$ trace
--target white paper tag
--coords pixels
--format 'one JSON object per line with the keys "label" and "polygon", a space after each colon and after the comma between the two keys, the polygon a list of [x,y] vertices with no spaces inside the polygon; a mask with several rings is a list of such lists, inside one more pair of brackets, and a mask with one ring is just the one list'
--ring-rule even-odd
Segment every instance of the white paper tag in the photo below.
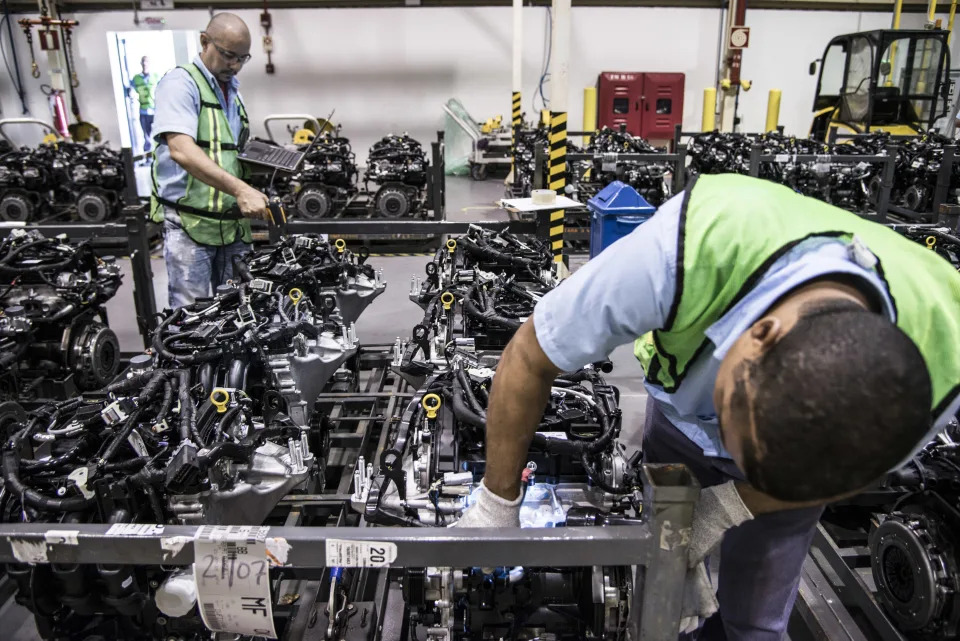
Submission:
{"label": "white paper tag", "polygon": [[35,542],[27,540],[17,539],[10,539],[10,545],[14,556],[19,562],[31,564],[44,563],[48,562],[46,542],[42,541]]}
{"label": "white paper tag", "polygon": [[48,530],[45,534],[45,540],[48,544],[71,545],[75,546],[79,544],[78,539],[79,531],[75,530]]}
{"label": "white paper tag", "polygon": [[335,539],[327,539],[326,544],[326,567],[382,567],[389,566],[396,559],[397,547],[394,543],[386,542],[365,542]]}
{"label": "white paper tag", "polygon": [[157,536],[162,534],[164,530],[164,525],[146,524],[137,524],[115,523],[106,532],[107,535],[126,537]]}
{"label": "white paper tag", "polygon": [[277,638],[273,619],[269,575],[269,563],[267,559],[265,541],[269,527],[245,526],[204,526],[198,531],[194,544],[195,557],[194,572],[201,615],[206,626],[213,631]]}
{"label": "white paper tag", "polygon": [[568,440],[567,434],[564,432],[538,432],[543,436],[548,439],[561,440]]}

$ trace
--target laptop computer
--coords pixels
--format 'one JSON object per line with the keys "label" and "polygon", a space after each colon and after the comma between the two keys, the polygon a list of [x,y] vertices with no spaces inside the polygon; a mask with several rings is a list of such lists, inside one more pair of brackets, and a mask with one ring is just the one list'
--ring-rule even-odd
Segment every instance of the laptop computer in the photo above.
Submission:
{"label": "laptop computer", "polygon": [[307,148],[302,151],[289,150],[281,146],[270,144],[256,140],[244,141],[238,154],[238,160],[265,167],[294,174],[303,160],[316,144],[321,136],[321,132],[317,132]]}
{"label": "laptop computer", "polygon": [[289,150],[281,146],[266,143],[256,140],[250,140],[244,146],[242,150],[238,152],[238,159],[245,162],[286,172],[295,173],[310,147],[305,151],[299,151]]}

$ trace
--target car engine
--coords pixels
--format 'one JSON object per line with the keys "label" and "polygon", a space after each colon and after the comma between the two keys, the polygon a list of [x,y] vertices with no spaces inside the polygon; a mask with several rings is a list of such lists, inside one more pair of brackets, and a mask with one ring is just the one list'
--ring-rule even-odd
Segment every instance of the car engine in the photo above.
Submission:
{"label": "car engine", "polygon": [[[93,523],[109,525],[110,536],[152,535],[169,525],[289,524],[294,512],[333,509],[335,517],[318,516],[310,525],[433,527],[453,524],[473,500],[486,466],[485,425],[490,392],[502,349],[541,296],[557,284],[549,246],[533,238],[474,227],[439,250],[411,295],[431,318],[425,336],[444,335],[433,358],[404,358],[402,342],[372,376],[397,381],[388,403],[389,415],[376,419],[347,409],[324,410],[342,388],[340,376],[354,377],[362,362],[351,320],[382,290],[381,276],[366,265],[366,255],[311,235],[291,236],[235,261],[237,278],[210,298],[162,315],[151,351],[137,357],[102,389],[9,417],[3,454],[2,518],[7,522],[48,523],[57,528]],[[293,624],[296,604],[307,584],[320,586],[303,602],[314,614],[299,618],[322,639],[485,641],[500,639],[572,641],[589,638],[625,641],[633,598],[633,573],[630,567],[532,567],[269,568],[269,581],[301,588],[281,588],[272,612],[279,631]],[[639,525],[644,498],[637,452],[628,452],[618,439],[622,425],[618,390],[602,378],[610,364],[600,362],[556,378],[523,474],[522,525],[529,527]],[[150,564],[16,563],[6,565],[19,604],[33,612],[41,638],[60,641],[107,639],[205,641],[213,637],[192,569]],[[369,451],[378,453],[345,466],[341,450],[351,435],[343,425],[381,420]],[[171,555],[182,542],[171,536],[162,539]],[[371,593],[374,586],[387,586],[382,598]],[[414,365],[410,377],[392,374]],[[340,468],[345,477],[325,482]]]}
{"label": "car engine", "polygon": [[[306,221],[340,216],[357,193],[356,185],[358,173],[355,157],[348,138],[341,136],[338,128],[336,133],[325,131],[309,151],[297,173],[292,175],[280,174],[273,176],[268,173],[255,175],[254,185],[262,189],[270,186],[280,196],[288,210]],[[299,144],[298,151],[308,150],[309,144]]]}
{"label": "car engine", "polygon": [[120,365],[120,349],[116,334],[107,327],[104,304],[115,295],[121,283],[121,272],[113,257],[98,258],[87,242],[71,245],[64,236],[48,240],[36,231],[15,230],[0,243],[0,277],[8,282],[0,296],[3,312],[0,316],[0,398],[7,401],[30,401],[73,397],[80,391],[98,390],[114,378]]}
{"label": "car engine", "polygon": [[[410,347],[396,345],[396,368],[417,383],[417,391],[389,433],[380,460],[357,465],[352,506],[370,524],[418,527],[452,525],[471,503],[485,469],[484,432],[491,385],[502,349],[536,302],[531,295],[518,296],[509,285],[542,295],[552,287],[550,249],[535,239],[474,228],[441,249],[427,269],[427,279],[410,297],[425,307],[433,323],[417,325]],[[404,570],[401,578],[409,638],[440,640],[624,638],[632,580],[628,568],[470,568],[437,567]],[[523,476],[525,496],[519,516],[524,527],[630,523],[636,519],[639,506],[639,452],[628,458],[617,438],[620,431],[619,392],[602,379],[604,363],[564,374],[556,379]],[[491,322],[504,332],[495,338],[482,336]],[[472,304],[481,309],[476,326],[465,309]],[[416,336],[421,329],[428,339],[427,348]],[[504,316],[511,307],[523,306],[511,316]],[[432,355],[418,360],[417,353]]]}
{"label": "car engine", "polygon": [[616,154],[650,154],[665,153],[662,149],[655,148],[642,138],[633,136],[628,133],[604,127],[595,133],[584,151],[595,155],[586,172],[579,173],[578,190],[581,202],[587,200],[612,182],[619,181],[631,186],[651,205],[658,207],[671,196],[670,182],[673,169],[669,163],[658,164],[617,159]]}
{"label": "car engine", "polygon": [[47,215],[52,206],[52,194],[57,188],[58,181],[55,175],[51,148],[42,146],[35,150],[24,148],[9,151],[0,157],[0,219],[12,222],[27,222],[37,216]]}
{"label": "car engine", "polygon": [[[239,264],[240,283],[219,287],[216,296],[169,312],[160,323],[154,337],[153,348],[161,367],[189,367],[203,394],[211,394],[214,389],[242,390],[254,401],[256,411],[268,419],[277,414],[284,414],[297,425],[305,428],[318,418],[312,410],[317,396],[348,360],[355,355],[359,343],[353,323],[344,323],[337,306],[337,293],[323,290],[313,271],[324,268],[301,267],[296,261],[296,254],[287,247],[286,252],[294,262],[286,264],[291,270],[273,280],[261,278],[243,279],[260,270],[264,256],[251,255],[250,262]],[[314,238],[298,237],[307,244],[316,243]]]}
{"label": "car engine", "polygon": [[119,153],[105,146],[89,147],[83,145],[60,143],[65,157],[59,160],[67,176],[66,190],[70,196],[69,204],[75,207],[77,217],[82,221],[92,223],[103,222],[117,216],[122,206],[122,195],[125,185],[125,173]]}
{"label": "car engine", "polygon": [[[189,369],[133,368],[103,391],[101,400],[77,398],[37,408],[28,420],[10,427],[14,434],[5,445],[3,455],[4,486],[0,494],[0,509],[6,522],[77,523],[105,523],[118,535],[134,535],[144,528],[162,528],[164,524],[222,524],[263,522],[280,498],[299,486],[308,489],[324,454],[318,434],[305,432],[288,417],[276,413],[268,421],[254,413],[255,404],[242,390],[217,388],[210,394],[198,387]],[[201,639],[209,636],[196,610],[192,573],[142,565],[47,565],[7,564],[7,573],[17,587],[16,601],[33,612],[40,635],[46,639],[122,638],[127,639]]]}
{"label": "car engine", "polygon": [[425,202],[425,192],[429,163],[421,144],[406,134],[398,135],[391,134],[383,138],[371,147],[368,157],[368,164],[364,177],[365,189],[370,192],[369,183],[379,186],[373,197],[373,209],[377,215],[387,218],[401,218],[421,212]]}
{"label": "car engine", "polygon": [[877,597],[887,614],[900,630],[912,639],[960,639],[960,572],[957,543],[960,539],[960,461],[958,454],[960,430],[954,425],[925,448],[905,467],[890,475],[885,486],[897,496],[883,511],[875,514],[869,536],[872,570],[877,589]]}
{"label": "car engine", "polygon": [[[794,138],[773,132],[757,136],[712,132],[694,135],[687,148],[691,161],[688,170],[692,175],[726,173],[749,175],[751,151],[756,144],[762,156],[776,156],[776,162],[760,162],[758,176],[789,187],[798,193],[815,198],[856,213],[863,213],[876,204],[879,192],[881,164],[865,162],[853,163],[831,161],[831,156],[849,156],[886,155],[886,137],[879,135],[834,145],[826,145],[818,141]],[[797,155],[817,156],[815,161],[802,161],[795,159]]]}
{"label": "car engine", "polygon": [[26,222],[49,216],[73,214],[81,221],[95,223],[102,222],[116,216],[122,205],[122,194],[125,184],[125,175],[119,153],[105,146],[89,146],[76,143],[60,142],[55,145],[41,145],[35,149],[14,150],[0,156],[0,219],[12,222]]}
{"label": "car engine", "polygon": [[298,288],[302,291],[314,291],[334,294],[341,321],[348,325],[355,323],[362,313],[386,288],[381,269],[376,270],[366,263],[370,251],[363,246],[355,253],[347,249],[344,241],[340,239],[331,244],[318,235],[301,234],[283,238],[278,242],[262,248],[255,249],[234,265],[237,278],[252,288],[272,293],[275,287]]}
{"label": "car engine", "polygon": [[[346,301],[355,317],[385,288],[380,275],[344,246],[329,245],[317,235],[285,237],[279,244],[258,249],[237,260],[237,282],[220,287],[215,296],[164,314],[154,336],[153,350],[133,358],[125,371],[82,396],[9,415],[4,422],[10,435],[3,457],[4,485],[0,497],[5,522],[109,523],[119,535],[170,524],[224,525],[264,523],[282,498],[295,493],[315,493],[323,487],[330,444],[326,417],[316,411],[316,400],[329,383],[355,376],[358,341],[353,323],[343,320],[336,301]],[[196,589],[191,572],[152,566],[36,566],[15,563],[7,567],[18,588],[17,601],[32,611],[44,639],[124,638],[198,640],[210,638],[196,605]]]}

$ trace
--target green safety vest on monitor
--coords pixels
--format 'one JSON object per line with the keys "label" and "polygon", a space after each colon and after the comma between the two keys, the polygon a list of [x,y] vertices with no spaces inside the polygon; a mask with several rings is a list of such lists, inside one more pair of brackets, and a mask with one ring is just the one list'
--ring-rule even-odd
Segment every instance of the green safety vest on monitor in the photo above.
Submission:
{"label": "green safety vest on monitor", "polygon": [[816,237],[838,238],[850,243],[855,236],[878,260],[874,270],[887,286],[896,311],[896,324],[915,342],[926,363],[933,386],[933,419],[947,410],[960,391],[960,321],[960,273],[936,253],[886,227],[768,181],[737,175],[704,175],[687,187],[680,219],[676,292],[664,327],[638,339],[634,348],[649,381],[672,393],[679,387],[692,364],[711,344],[704,332],[738,303],[781,256],[804,240]]}
{"label": "green safety vest on monitor", "polygon": [[[184,196],[174,202],[159,197],[156,173],[156,163],[153,164],[152,221],[162,222],[164,206],[177,210],[183,228],[192,240],[200,244],[218,246],[231,244],[238,238],[247,243],[252,242],[250,222],[235,212],[227,212],[236,202],[235,198],[189,175]],[[245,177],[245,169],[238,159],[238,148],[222,106],[204,74],[194,63],[181,67],[191,75],[200,92],[200,107],[196,142],[217,165],[232,175],[241,178]],[[235,97],[243,129],[248,128],[248,118],[242,101]]]}
{"label": "green safety vest on monitor", "polygon": [[138,96],[139,104],[141,109],[151,109],[155,107],[155,90],[159,80],[157,74],[148,74],[148,78],[144,78],[143,74],[138,74],[133,77],[132,85]]}

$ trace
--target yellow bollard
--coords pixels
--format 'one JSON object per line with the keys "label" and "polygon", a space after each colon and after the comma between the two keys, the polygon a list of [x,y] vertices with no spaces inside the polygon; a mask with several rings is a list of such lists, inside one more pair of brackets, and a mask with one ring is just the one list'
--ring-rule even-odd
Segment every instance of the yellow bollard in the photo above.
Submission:
{"label": "yellow bollard", "polygon": [[716,130],[716,88],[712,87],[704,88],[703,108],[702,115],[702,131],[707,132]]}
{"label": "yellow bollard", "polygon": [[[591,133],[597,131],[597,89],[594,87],[588,87],[584,89],[583,124],[583,131]],[[583,145],[589,145],[592,136],[588,135],[583,137]]]}
{"label": "yellow bollard", "polygon": [[779,115],[782,93],[780,89],[771,89],[769,93],[766,120],[765,131],[768,132],[776,130],[778,126]]}

